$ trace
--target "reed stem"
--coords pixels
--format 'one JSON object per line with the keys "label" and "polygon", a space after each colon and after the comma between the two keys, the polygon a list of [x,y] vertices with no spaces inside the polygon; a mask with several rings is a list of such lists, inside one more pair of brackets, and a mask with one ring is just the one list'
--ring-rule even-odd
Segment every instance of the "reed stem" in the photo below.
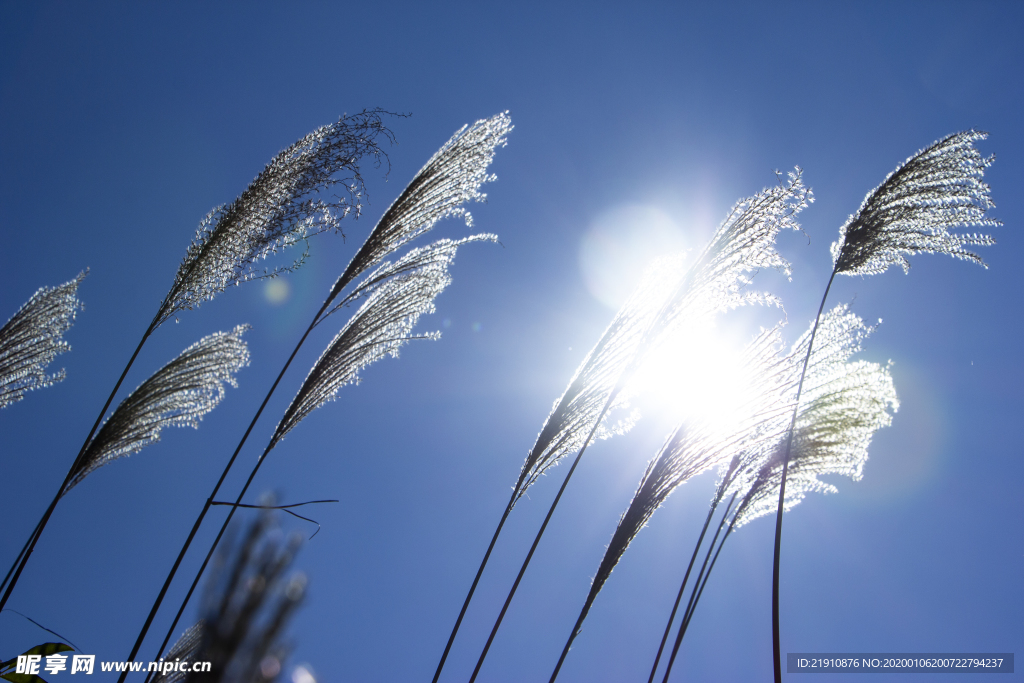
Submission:
{"label": "reed stem", "polygon": [[[138,653],[159,608],[188,549],[236,459],[277,387],[302,345],[334,298],[328,298],[316,314],[276,378],[246,430],[205,503],[177,557],[153,605],[128,657],[128,661],[133,661]],[[204,561],[203,566],[159,649],[157,656],[163,652],[185,607],[207,563]],[[127,676],[127,670],[118,678],[118,683],[123,683]],[[234,515],[235,507],[228,514],[228,521]],[[220,540],[223,530],[214,545]],[[212,547],[207,562],[213,551]]]}
{"label": "reed stem", "polygon": [[704,538],[723,491],[721,487],[712,504],[692,554],[686,571],[678,592],[655,659],[649,676],[648,683],[653,683],[654,678],[667,640],[671,630],[675,616],[695,561]]}
{"label": "reed stem", "polygon": [[[446,660],[473,596],[476,588],[505,522],[515,502],[518,486],[514,488],[511,498],[497,526],[477,572],[449,638],[431,683],[437,683]],[[520,476],[521,481],[524,475]]]}
{"label": "reed stem", "polygon": [[49,506],[37,525],[28,545],[17,564],[17,568],[0,601],[0,611],[5,607],[12,592],[55,508],[63,495],[68,484],[74,476],[83,459],[88,447],[116,394],[145,343],[158,325],[158,318],[155,317],[143,335],[138,345],[109,395],[93,426],[82,445],[64,480]]}
{"label": "reed stem", "polygon": [[838,271],[838,260],[837,260],[821,300],[809,340],[797,390],[791,422],[788,433],[786,445],[783,456],[783,467],[781,479],[775,531],[772,590],[772,620],[774,683],[782,683],[779,599],[779,592],[782,522],[783,518],[786,482],[796,419],[798,415],[800,397],[816,334],[831,285]]}
{"label": "reed stem", "polygon": [[[696,602],[698,588],[701,584],[701,580],[705,577],[705,570],[709,572],[708,563],[714,548],[736,496],[735,492],[722,516],[722,517],[710,544],[703,563],[697,577],[681,621],[680,626],[670,659],[666,666],[666,670],[663,679],[663,683],[667,683],[673,665],[684,634]],[[730,524],[730,531],[733,526]]]}
{"label": "reed stem", "polygon": [[[499,627],[530,562],[558,503],[572,475],[579,463],[586,449],[586,443],[584,447],[580,450],[558,492],[537,534],[529,552],[505,601],[498,617],[490,633],[484,648],[479,658],[469,683],[474,683]],[[596,424],[587,441],[588,444],[597,426]]]}
{"label": "reed stem", "polygon": [[37,525],[30,536],[26,541],[3,580],[0,584],[0,592],[4,589],[19,563],[26,552],[28,547],[39,530],[38,522]]}

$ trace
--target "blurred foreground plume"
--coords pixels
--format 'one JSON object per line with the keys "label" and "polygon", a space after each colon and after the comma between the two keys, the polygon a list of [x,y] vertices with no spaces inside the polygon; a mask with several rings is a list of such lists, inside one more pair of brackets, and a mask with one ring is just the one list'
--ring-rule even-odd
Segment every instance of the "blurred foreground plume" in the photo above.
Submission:
{"label": "blurred foreground plume", "polygon": [[[263,513],[245,532],[237,548],[229,537],[219,554],[207,584],[202,608],[204,617],[200,627],[201,643],[197,649],[189,642],[194,662],[211,662],[210,672],[193,672],[184,680],[190,683],[267,683],[278,680],[290,648],[282,638],[286,625],[305,596],[306,578],[301,573],[286,577],[287,572],[301,543],[301,536],[294,535],[287,539],[273,526],[270,513]],[[173,648],[164,659],[171,659]]]}
{"label": "blurred foreground plume", "polygon": [[61,370],[49,376],[45,373],[46,366],[58,355],[70,350],[70,345],[61,337],[73,324],[76,313],[83,307],[76,295],[78,286],[88,271],[83,271],[74,279],[58,286],[40,288],[14,315],[0,330],[0,409],[23,399],[24,392],[49,386],[64,379],[65,373]]}

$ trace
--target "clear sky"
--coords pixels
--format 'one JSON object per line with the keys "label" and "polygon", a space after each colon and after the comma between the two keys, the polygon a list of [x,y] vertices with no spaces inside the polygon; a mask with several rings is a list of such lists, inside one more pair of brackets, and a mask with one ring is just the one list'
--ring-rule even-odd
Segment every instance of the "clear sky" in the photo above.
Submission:
{"label": "clear sky", "polygon": [[[783,548],[782,652],[1024,652],[1024,497],[1020,420],[1024,160],[1023,5],[1009,1],[853,3],[268,3],[2,3],[0,11],[0,317],[4,321],[40,286],[59,284],[91,268],[79,291],[85,306],[67,337],[74,349],[56,360],[68,379],[0,412],[0,564],[5,572],[61,481],[92,421],[167,289],[202,216],[235,197],[280,149],[342,114],[376,106],[412,117],[392,120],[391,175],[368,167],[365,214],[340,236],[317,237],[307,266],[273,286],[249,283],[161,328],[142,353],[121,394],[203,335],[249,322],[252,364],[199,430],[169,429],[160,443],[92,474],[60,504],[9,604],[103,659],[125,658],[171,561],[246,423],[328,288],[379,216],[434,151],[460,126],[508,109],[516,128],[494,162],[487,204],[473,206],[475,229],[498,233],[502,243],[463,247],[453,267],[454,282],[418,328],[444,335],[377,364],[289,435],[260,472],[251,495],[275,490],[285,502],[336,497],[341,503],[305,509],[324,526],[295,562],[310,578],[309,598],[291,626],[295,663],[307,662],[321,681],[428,681],[520,467],[546,416],[647,259],[668,249],[700,249],[732,204],[799,164],[817,201],[799,216],[805,232],[782,235],[778,248],[793,265],[792,280],[762,272],[756,283],[781,297],[787,310],[731,313],[721,327],[741,338],[786,316],[790,342],[810,321],[830,271],[829,245],[866,193],[908,156],[946,134],[974,127],[992,134],[979,148],[998,157],[990,172],[998,244],[982,251],[990,270],[942,257],[919,255],[910,273],[840,279],[830,299],[881,325],[860,357],[892,365],[901,410],[873,442],[862,482],[836,479],[839,495],[811,497],[787,515]],[[480,681],[547,681],[615,525],[671,422],[655,409],[628,435],[594,445],[576,473],[484,666]],[[560,675],[565,682],[643,680],[714,486],[707,473],[676,492],[627,553],[602,592]],[[771,677],[770,599],[773,523],[763,518],[738,531],[726,547],[688,633],[676,671],[687,680],[753,681]],[[467,679],[497,611],[566,468],[560,466],[534,486],[512,514],[445,669],[444,682]],[[239,460],[250,465],[306,372],[336,330],[316,330]],[[11,656],[49,636],[14,614],[0,614],[0,655]],[[468,235],[464,224],[448,220],[435,235]],[[171,616],[165,609],[153,630],[162,636]],[[141,655],[155,657],[156,637]]]}

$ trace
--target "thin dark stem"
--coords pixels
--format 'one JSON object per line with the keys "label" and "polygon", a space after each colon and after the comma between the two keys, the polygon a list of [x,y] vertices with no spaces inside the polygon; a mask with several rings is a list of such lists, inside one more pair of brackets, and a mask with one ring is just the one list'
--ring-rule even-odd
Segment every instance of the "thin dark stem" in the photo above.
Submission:
{"label": "thin dark stem", "polygon": [[64,480],[49,506],[37,525],[36,529],[26,550],[22,556],[15,572],[0,601],[0,611],[4,608],[12,592],[55,508],[63,495],[68,484],[74,476],[84,457],[88,447],[116,394],[145,343],[158,325],[158,319],[154,318],[142,337],[138,345],[109,395],[93,426],[81,447]]}
{"label": "thin dark stem", "polygon": [[712,552],[735,500],[736,494],[734,493],[727,506],[709,546],[708,550],[697,577],[681,621],[679,630],[673,647],[673,651],[666,666],[666,670],[663,679],[663,683],[667,683],[690,616],[695,605],[697,590],[701,583],[702,578],[704,578]]}
{"label": "thin dark stem", "polygon": [[37,525],[30,536],[26,541],[3,580],[0,584],[0,591],[2,591],[7,584],[10,578],[26,552],[33,539],[40,529],[38,522]]}
{"label": "thin dark stem", "polygon": [[[236,459],[266,406],[297,353],[330,302],[328,299],[322,306],[292,352],[259,407],[205,503],[177,557],[154,603],[127,659],[133,661],[138,652],[180,565],[205,517]],[[184,609],[184,603],[158,652],[162,653]],[[118,678],[118,683],[123,683],[127,677],[127,670]],[[228,515],[229,521],[234,512],[234,507]],[[219,543],[221,534],[216,538]],[[191,588],[188,597],[192,594]]]}
{"label": "thin dark stem", "polygon": [[310,504],[329,503],[334,503],[341,502],[337,499],[326,499],[324,500],[316,500],[284,505],[270,505],[254,504],[234,503],[223,501],[212,501],[211,505],[218,506],[231,506],[252,509],[284,510],[286,511],[290,508],[302,506]]}
{"label": "thin dark stem", "polygon": [[466,597],[459,615],[451,633],[431,683],[437,683],[446,660],[473,596],[476,588],[505,522],[515,502],[518,486],[514,489],[510,499],[497,526]]}
{"label": "thin dark stem", "polygon": [[336,503],[340,501],[334,498],[330,500],[317,500],[285,505],[270,505],[252,504],[234,503],[219,501],[212,501],[211,505],[218,506],[225,506],[230,505],[249,509],[280,510],[294,517],[314,524],[318,527],[309,538],[309,541],[318,534],[321,529],[321,525],[317,521],[294,512],[290,508],[319,503]]}
{"label": "thin dark stem", "polygon": [[[180,619],[232,518],[239,507],[247,507],[241,501],[266,457],[279,441],[279,437],[275,434],[255,464],[246,482],[234,503],[229,503],[231,508],[192,583],[178,611],[167,632],[158,652],[164,651]],[[315,327],[320,317],[334,299],[328,298],[287,361],[265,400],[235,452],[236,457],[263,409],[281,379],[311,330]],[[234,455],[225,470],[225,477],[234,460]],[[123,683],[127,674],[123,674],[117,683]],[[212,494],[206,509],[212,504]]]}
{"label": "thin dark stem", "polygon": [[[198,584],[234,514],[240,506],[238,505],[250,486],[262,463],[276,443],[271,441],[258,460],[236,500],[236,504],[231,506],[230,510],[193,581],[172,623],[158,652],[163,652]],[[123,681],[123,677],[119,682]]]}
{"label": "thin dark stem", "polygon": [[[500,625],[525,572],[567,485],[602,421],[625,384],[630,368],[626,368],[621,374],[598,415],[579,452],[553,501],[501,610],[477,663],[469,683],[474,683]],[[641,350],[649,344],[649,338],[645,337],[641,345]],[[642,351],[638,350],[634,358],[639,358],[643,356]],[[522,474],[516,488],[517,493],[523,479]]]}
{"label": "thin dark stem", "polygon": [[79,652],[83,651],[69,639],[53,630],[48,628],[35,620],[20,612],[7,607],[3,612],[9,612],[22,617],[34,625],[47,632],[55,636],[63,642],[65,642]]}
{"label": "thin dark stem", "polygon": [[560,671],[562,665],[568,653],[575,638],[581,631],[582,624],[588,614],[593,602],[588,599],[585,603],[565,645],[554,670],[549,680],[549,683],[554,683]]}
{"label": "thin dark stem", "polygon": [[678,592],[655,659],[649,676],[648,683],[653,682],[666,642],[671,631],[672,625],[696,558],[698,554],[711,520],[719,502],[722,490],[719,491],[711,505],[700,535],[695,546]]}
{"label": "thin dark stem", "polygon": [[[691,606],[681,622],[679,631],[670,659],[666,673],[665,680],[667,682],[669,673],[676,657],[682,641],[711,573],[725,542],[733,530],[736,519],[735,515],[715,552],[707,571],[702,582],[699,583],[699,591],[697,585],[694,586],[694,595],[691,595]],[[710,555],[711,549],[708,550]]]}
{"label": "thin dark stem", "polygon": [[735,520],[735,516],[726,531],[714,555],[694,600],[689,613],[682,623],[682,631],[684,636],[686,631],[701,597],[708,580],[726,540],[729,538],[734,528]]}
{"label": "thin dark stem", "polygon": [[529,552],[505,601],[477,663],[469,683],[474,683],[499,627],[540,541],[558,503],[571,477],[582,457],[590,440],[589,436],[586,442],[574,461],[557,494],[537,534]]}
{"label": "thin dark stem", "polygon": [[784,509],[785,489],[792,444],[802,388],[810,358],[816,333],[830,288],[838,269],[838,261],[830,277],[820,304],[809,341],[798,386],[793,413],[783,457],[783,464],[775,531],[772,590],[772,618],[774,682],[778,683],[782,682],[779,595],[782,523]]}

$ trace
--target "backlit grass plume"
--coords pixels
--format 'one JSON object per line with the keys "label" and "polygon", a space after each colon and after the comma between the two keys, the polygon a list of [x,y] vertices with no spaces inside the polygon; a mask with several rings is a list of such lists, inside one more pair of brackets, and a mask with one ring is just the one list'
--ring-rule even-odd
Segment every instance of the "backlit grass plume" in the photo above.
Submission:
{"label": "backlit grass plume", "polygon": [[[720,551],[735,528],[776,509],[785,464],[783,458],[791,442],[788,472],[797,473],[786,496],[786,507],[792,507],[810,491],[834,492],[836,488],[817,479],[819,474],[843,474],[859,480],[874,431],[891,423],[891,413],[898,405],[888,367],[865,361],[848,360],[861,349],[862,340],[873,330],[842,304],[819,318],[783,358],[784,376],[791,378],[760,396],[758,413],[771,416],[764,424],[763,437],[749,439],[741,437],[735,455],[721,477],[705,526],[705,532],[718,504],[731,494],[731,498],[700,569],[683,616],[663,680],[667,680],[685,632]],[[704,536],[702,532],[683,580],[649,679],[653,679],[669,632]],[[790,442],[793,405],[797,405],[798,393],[804,397],[797,407],[795,425]],[[725,532],[716,549],[715,544],[724,526]],[[811,349],[812,338],[818,344]],[[796,383],[803,374],[803,384]]]}
{"label": "backlit grass plume", "polygon": [[[817,311],[819,320],[836,274],[865,275],[881,273],[897,263],[907,272],[909,267],[908,255],[918,253],[939,253],[985,265],[977,255],[965,250],[965,246],[993,244],[993,239],[987,235],[950,233],[950,229],[959,226],[996,227],[1000,222],[985,217],[985,212],[994,206],[982,177],[994,157],[983,158],[973,145],[988,136],[984,133],[971,130],[946,136],[908,159],[867,195],[860,208],[840,230],[840,239],[831,246],[834,266]],[[782,452],[782,468],[777,503],[772,598],[774,681],[780,683],[782,678],[779,591],[782,529],[788,465],[796,427],[797,411],[795,407],[788,440]],[[812,326],[805,359],[805,369],[814,344],[815,330]],[[802,374],[795,401],[800,406]]]}
{"label": "backlit grass plume", "polygon": [[737,203],[718,229],[707,247],[687,270],[679,261],[664,262],[652,270],[626,303],[581,366],[546,421],[525,463],[516,490],[517,500],[534,481],[561,458],[581,448],[595,428],[608,412],[610,400],[625,388],[629,374],[643,362],[644,354],[673,338],[679,327],[693,327],[714,313],[750,303],[777,303],[773,296],[747,289],[751,274],[763,268],[772,267],[788,275],[789,265],[774,248],[774,239],[783,229],[799,229],[794,216],[813,199],[810,190],[803,186],[799,168],[788,180]]}
{"label": "backlit grass plume", "polygon": [[216,406],[225,395],[224,383],[237,386],[234,374],[249,363],[248,349],[241,336],[249,327],[240,325],[228,333],[222,332],[209,335],[187,348],[176,358],[155,373],[124,400],[100,429],[88,446],[80,465],[64,492],[70,490],[96,469],[114,460],[137,452],[160,438],[160,431],[169,426],[190,426],[197,429],[201,418]]}
{"label": "backlit grass plume", "polygon": [[[433,307],[432,300],[449,282],[446,270],[458,246],[468,241],[494,238],[486,234],[458,241],[444,240],[410,252],[393,263],[381,263],[388,255],[429,230],[445,216],[470,217],[463,204],[484,199],[479,187],[495,177],[485,172],[499,146],[503,146],[512,127],[508,112],[463,127],[432,157],[382,217],[341,275],[296,345],[232,455],[170,571],[128,658],[134,659],[177,570],[212,502],[268,401],[312,329],[341,308],[365,297],[365,301],[317,363],[252,470],[236,500],[239,504],[269,451],[307,414],[335,395],[338,389],[357,378],[360,369],[377,358],[395,352],[408,338],[416,318]],[[160,650],[164,648],[227,525],[225,521],[182,603]],[[379,267],[343,295],[358,277],[374,266]]]}
{"label": "backlit grass plume", "polygon": [[47,387],[64,379],[64,370],[48,375],[45,368],[58,355],[70,350],[70,346],[63,338],[64,333],[72,326],[77,311],[83,307],[76,295],[78,286],[88,272],[84,271],[74,279],[58,286],[41,288],[23,305],[0,330],[0,409],[21,400],[26,391]]}
{"label": "backlit grass plume", "polygon": [[963,247],[992,245],[995,241],[988,235],[950,233],[950,229],[960,226],[996,227],[1001,222],[985,217],[986,210],[993,207],[989,187],[981,178],[995,157],[983,158],[972,143],[988,138],[986,133],[970,130],[947,136],[911,157],[888,176],[883,183],[869,193],[859,209],[840,230],[840,238],[831,247],[837,273],[868,275],[882,272],[892,265],[900,265],[906,273],[910,264],[905,256],[916,253],[940,253],[985,265],[981,258]]}
{"label": "backlit grass plume", "polygon": [[[797,379],[794,364],[782,353],[780,329],[774,328],[758,335],[737,359],[739,383],[734,389],[727,427],[719,422],[689,416],[676,426],[647,468],[627,509],[622,515],[593,580],[585,602],[551,677],[554,681],[598,594],[627,549],[655,512],[679,486],[698,474],[713,468],[729,469],[726,478],[738,470],[741,453],[756,452],[777,443],[784,434],[792,407],[792,394]],[[689,362],[702,363],[706,359],[694,358]],[[721,498],[721,489],[714,503]]]}
{"label": "backlit grass plume", "polygon": [[[800,502],[808,492],[835,493],[836,487],[817,478],[821,474],[837,474],[847,476],[856,481],[861,480],[871,438],[877,430],[891,424],[891,411],[897,411],[898,400],[888,367],[865,361],[849,361],[850,356],[860,350],[861,341],[870,331],[857,316],[849,312],[845,306],[838,306],[822,319],[817,335],[818,347],[812,354],[796,423],[790,460],[785,505],[786,510]],[[777,448],[773,458],[763,464],[737,509],[735,526],[741,526],[756,518],[776,511],[781,478],[781,458]],[[807,346],[806,334],[796,347]]]}
{"label": "backlit grass plume", "polygon": [[472,217],[465,205],[471,201],[483,201],[487,196],[479,190],[482,185],[495,179],[487,170],[498,147],[503,147],[513,127],[508,112],[504,112],[461,128],[435,153],[383,215],[333,287],[328,300],[332,301],[361,274],[412,240],[428,231],[440,220],[449,216],[463,217],[468,225],[472,226]]}
{"label": "backlit grass plume", "polygon": [[[383,153],[377,145],[377,138],[382,135],[390,140],[391,134],[381,121],[382,110],[370,110],[343,117],[336,122],[316,129],[277,155],[233,202],[215,208],[203,219],[157,315],[156,325],[161,324],[177,312],[197,306],[233,285],[257,278],[272,276],[301,264],[301,258],[291,265],[268,271],[258,271],[256,263],[275,253],[326,230],[341,230],[340,221],[352,210],[359,211],[363,185],[357,161],[368,154],[379,163]],[[325,201],[324,193],[331,188],[344,191]]]}
{"label": "backlit grass plume", "polygon": [[[623,404],[628,397],[629,378],[651,352],[701,326],[712,314],[749,303],[775,302],[774,297],[747,289],[753,272],[770,266],[788,274],[789,264],[775,251],[774,241],[780,230],[798,228],[794,216],[812,200],[811,191],[802,184],[800,168],[776,185],[737,203],[717,230],[709,244],[689,268],[662,278],[651,275],[660,285],[644,282],[638,295],[630,298],[577,371],[572,381],[546,421],[523,466],[509,502],[482,563],[456,625],[457,630],[496,539],[512,507],[537,478],[566,455],[578,452],[553,502],[505,602],[479,658],[471,683],[477,676],[498,628],[559,500],[586,449],[612,408]],[[436,683],[454,636],[454,630],[434,678]]]}
{"label": "backlit grass plume", "polygon": [[710,469],[727,467],[732,459],[740,453],[753,451],[765,441],[779,439],[786,420],[792,407],[790,393],[796,379],[792,364],[777,352],[782,338],[777,327],[760,334],[747,348],[739,361],[742,373],[754,380],[746,396],[738,396],[728,431],[706,420],[686,420],[677,426],[648,467],[629,506],[622,516],[593,582],[588,602],[592,601],[631,542],[676,488],[692,478]]}
{"label": "backlit grass plume", "polygon": [[401,347],[413,339],[439,339],[439,332],[413,336],[412,331],[419,317],[434,312],[434,299],[452,282],[448,270],[459,246],[471,241],[496,240],[494,235],[482,234],[459,240],[441,240],[425,247],[413,250],[394,263],[383,264],[354,289],[349,301],[365,297],[365,301],[346,323],[315,364],[280,422],[268,447],[268,451],[310,413],[335,397],[342,387],[359,381],[359,371],[386,356],[397,357]]}

